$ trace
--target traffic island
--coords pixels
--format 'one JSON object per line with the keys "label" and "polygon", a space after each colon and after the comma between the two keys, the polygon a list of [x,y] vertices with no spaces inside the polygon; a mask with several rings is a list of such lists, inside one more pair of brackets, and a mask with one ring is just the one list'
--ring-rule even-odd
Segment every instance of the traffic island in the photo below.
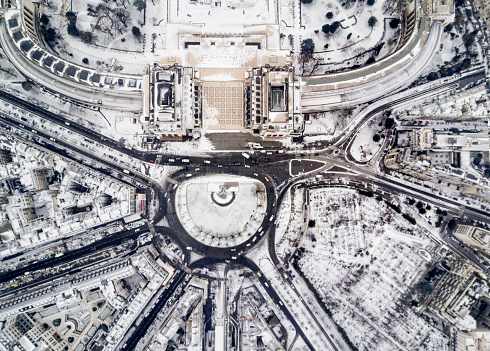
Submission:
{"label": "traffic island", "polygon": [[187,233],[203,244],[214,247],[233,247],[241,244],[248,240],[258,231],[265,216],[267,205],[267,198],[265,186],[255,179],[230,175],[224,176],[217,176],[200,177],[186,181],[179,186],[176,193],[176,211],[179,219]]}

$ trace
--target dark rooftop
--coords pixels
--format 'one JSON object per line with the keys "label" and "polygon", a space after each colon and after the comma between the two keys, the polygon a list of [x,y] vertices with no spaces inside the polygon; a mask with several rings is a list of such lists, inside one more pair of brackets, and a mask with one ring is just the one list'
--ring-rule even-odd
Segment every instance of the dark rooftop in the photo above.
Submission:
{"label": "dark rooftop", "polygon": [[66,72],[66,74],[70,77],[74,77],[77,71],[77,68],[73,66],[68,66],[65,72]]}
{"label": "dark rooftop", "polygon": [[32,41],[28,40],[24,41],[20,44],[21,51],[28,52],[34,45],[34,43]]}
{"label": "dark rooftop", "polygon": [[59,61],[55,66],[55,68],[54,66],[55,71],[60,72],[62,72],[65,66],[65,63],[63,61]]}
{"label": "dark rooftop", "polygon": [[20,30],[13,33],[13,38],[15,42],[17,42],[24,38],[24,37]]}
{"label": "dark rooftop", "polygon": [[43,52],[40,50],[34,50],[31,55],[32,58],[37,61],[40,61],[41,57],[42,59]]}
{"label": "dark rooftop", "polygon": [[8,21],[9,25],[10,28],[14,28],[18,26],[18,22],[16,18],[13,18]]}
{"label": "dark rooftop", "polygon": [[87,80],[89,72],[85,70],[82,70],[80,73],[80,79],[85,80]]}
{"label": "dark rooftop", "polygon": [[93,76],[92,74],[91,81],[95,83],[99,83],[100,82],[100,78],[101,78],[100,74],[94,74]]}
{"label": "dark rooftop", "polygon": [[51,56],[49,56],[45,58],[43,64],[47,67],[51,67],[54,61],[54,58]]}
{"label": "dark rooftop", "polygon": [[457,140],[458,139],[450,137],[447,139],[448,143],[448,144],[452,145],[456,144]]}

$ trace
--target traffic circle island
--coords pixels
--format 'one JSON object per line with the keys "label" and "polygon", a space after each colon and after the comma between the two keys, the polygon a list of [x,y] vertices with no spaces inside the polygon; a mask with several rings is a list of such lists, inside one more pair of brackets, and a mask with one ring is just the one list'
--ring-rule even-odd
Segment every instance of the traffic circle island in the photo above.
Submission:
{"label": "traffic circle island", "polygon": [[175,203],[177,216],[186,232],[195,239],[206,246],[225,248],[237,246],[247,241],[258,231],[265,216],[267,207],[267,197],[265,185],[256,179],[240,176],[224,175],[213,175],[215,176],[198,177],[182,182],[176,191]]}

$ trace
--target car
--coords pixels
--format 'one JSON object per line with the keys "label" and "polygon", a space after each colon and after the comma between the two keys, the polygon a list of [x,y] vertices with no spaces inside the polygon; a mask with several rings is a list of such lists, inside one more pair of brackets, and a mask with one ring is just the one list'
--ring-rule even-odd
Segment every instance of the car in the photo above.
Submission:
{"label": "car", "polygon": [[137,123],[137,119],[135,118],[133,118],[133,124],[136,124]]}
{"label": "car", "polygon": [[150,160],[150,163],[154,163],[154,160]]}

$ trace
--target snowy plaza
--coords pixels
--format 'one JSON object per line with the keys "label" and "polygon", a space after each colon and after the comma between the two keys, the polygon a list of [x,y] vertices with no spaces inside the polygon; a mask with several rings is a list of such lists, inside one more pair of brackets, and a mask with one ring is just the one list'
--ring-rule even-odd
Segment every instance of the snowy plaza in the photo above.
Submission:
{"label": "snowy plaza", "polygon": [[264,185],[258,181],[246,177],[220,176],[212,176],[210,177],[200,177],[184,183],[178,188],[176,195],[176,207],[179,218],[185,230],[196,239],[209,246],[224,247],[235,246],[244,242],[252,236],[258,230],[265,215],[267,198]]}

